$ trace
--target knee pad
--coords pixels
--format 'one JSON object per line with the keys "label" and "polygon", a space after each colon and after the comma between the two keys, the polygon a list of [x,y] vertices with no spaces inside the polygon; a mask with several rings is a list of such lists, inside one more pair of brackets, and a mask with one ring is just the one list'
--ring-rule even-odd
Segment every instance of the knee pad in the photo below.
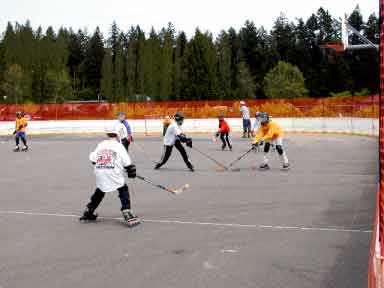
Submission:
{"label": "knee pad", "polygon": [[267,153],[269,152],[271,144],[268,142],[267,141],[264,145],[264,152]]}
{"label": "knee pad", "polygon": [[284,153],[283,148],[281,145],[276,145],[276,149],[279,155],[282,155]]}

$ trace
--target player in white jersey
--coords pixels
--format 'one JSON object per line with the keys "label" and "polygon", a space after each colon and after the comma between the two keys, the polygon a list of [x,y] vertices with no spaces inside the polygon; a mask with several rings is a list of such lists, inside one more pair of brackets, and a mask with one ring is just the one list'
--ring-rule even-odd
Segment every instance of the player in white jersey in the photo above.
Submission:
{"label": "player in white jersey", "polygon": [[122,207],[121,208],[124,220],[129,227],[139,224],[140,222],[137,216],[132,212],[131,207],[129,191],[127,184],[125,183],[124,172],[125,170],[128,174],[129,178],[136,178],[136,167],[132,163],[130,157],[124,147],[120,142],[119,133],[116,128],[116,125],[111,125],[111,127],[106,127],[105,131],[108,137],[109,138],[98,144],[95,150],[90,154],[89,159],[94,165],[94,171],[96,178],[96,189],[89,202],[80,220],[85,220],[92,221],[96,220],[97,216],[94,212],[102,201],[106,193],[118,191]]}
{"label": "player in white jersey", "polygon": [[252,128],[252,136],[256,136],[255,135],[259,129],[261,125],[261,121],[260,118],[262,114],[262,112],[257,111],[255,114],[255,121]]}
{"label": "player in white jersey", "polygon": [[180,153],[185,163],[189,169],[193,172],[194,168],[190,161],[186,151],[182,144],[185,143],[188,147],[192,148],[192,139],[185,136],[181,131],[181,127],[184,121],[184,115],[181,113],[176,113],[174,117],[175,121],[167,128],[164,138],[164,151],[160,162],[156,164],[155,169],[158,169],[166,163],[171,155],[174,145]]}
{"label": "player in white jersey", "polygon": [[240,101],[240,110],[242,114],[243,124],[243,138],[247,138],[246,137],[250,138],[251,136],[251,121],[249,109],[244,101]]}
{"label": "player in white jersey", "polygon": [[129,123],[126,119],[126,116],[124,112],[118,112],[117,115],[117,125],[120,136],[120,141],[123,145],[124,147],[128,152],[130,144],[133,142],[133,138],[132,129]]}

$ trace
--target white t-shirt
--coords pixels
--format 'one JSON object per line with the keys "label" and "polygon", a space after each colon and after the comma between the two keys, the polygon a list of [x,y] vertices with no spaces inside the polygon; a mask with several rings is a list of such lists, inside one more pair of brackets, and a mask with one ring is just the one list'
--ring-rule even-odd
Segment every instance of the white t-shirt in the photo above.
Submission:
{"label": "white t-shirt", "polygon": [[177,136],[181,134],[182,132],[179,125],[175,122],[171,123],[173,124],[170,124],[166,131],[166,133],[164,137],[164,145],[169,146],[171,146],[175,144],[177,137]]}
{"label": "white t-shirt", "polygon": [[118,131],[120,139],[124,139],[128,137],[128,133],[127,129],[124,124],[119,121],[117,121],[116,126],[116,130]]}
{"label": "white t-shirt", "polygon": [[242,114],[242,118],[247,120],[250,119],[250,115],[249,110],[247,106],[242,106],[241,105],[240,110]]}
{"label": "white t-shirt", "polygon": [[95,151],[91,153],[89,157],[90,161],[96,163],[94,167],[94,172],[96,176],[96,185],[101,191],[106,192],[112,192],[123,186],[125,183],[124,173],[125,169],[123,168],[132,164],[131,160],[127,152],[122,144],[113,139],[109,140],[105,140],[97,145]]}

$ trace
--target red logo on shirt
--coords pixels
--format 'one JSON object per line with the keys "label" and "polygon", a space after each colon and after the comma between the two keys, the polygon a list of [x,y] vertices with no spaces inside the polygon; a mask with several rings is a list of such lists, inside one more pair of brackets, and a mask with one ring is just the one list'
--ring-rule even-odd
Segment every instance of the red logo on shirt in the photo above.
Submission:
{"label": "red logo on shirt", "polygon": [[99,169],[114,169],[115,167],[115,163],[117,154],[115,151],[107,149],[103,149],[98,151],[97,154],[96,168]]}

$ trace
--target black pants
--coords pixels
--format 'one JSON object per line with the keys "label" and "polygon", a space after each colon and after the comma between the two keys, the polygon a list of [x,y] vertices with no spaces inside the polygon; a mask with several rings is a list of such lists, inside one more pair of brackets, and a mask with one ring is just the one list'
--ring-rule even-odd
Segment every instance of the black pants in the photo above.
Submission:
{"label": "black pants", "polygon": [[[121,211],[125,210],[130,209],[131,205],[130,200],[129,190],[127,185],[125,183],[125,185],[117,189],[121,203],[122,204]],[[97,188],[94,193],[91,197],[90,201],[87,205],[88,209],[92,212],[96,210],[99,205],[102,201],[105,195],[105,192],[103,192],[98,188]]]}
{"label": "black pants", "polygon": [[130,141],[127,141],[129,140],[125,138],[121,140],[121,144],[123,145],[127,152],[128,152],[130,143]]}
{"label": "black pants", "polygon": [[229,137],[229,133],[227,132],[221,132],[220,134],[220,138],[223,144],[222,145],[222,149],[225,149],[228,144],[228,146],[231,150],[232,149],[232,145],[231,145]]}
{"label": "black pants", "polygon": [[[185,163],[189,169],[192,169],[193,167],[192,163],[190,162],[189,158],[185,149],[179,140],[177,140],[174,145],[175,147],[180,153]],[[161,161],[157,164],[157,168],[159,168],[165,164],[169,159],[172,153],[173,147],[174,146],[166,146],[165,144],[164,148],[164,152]]]}

